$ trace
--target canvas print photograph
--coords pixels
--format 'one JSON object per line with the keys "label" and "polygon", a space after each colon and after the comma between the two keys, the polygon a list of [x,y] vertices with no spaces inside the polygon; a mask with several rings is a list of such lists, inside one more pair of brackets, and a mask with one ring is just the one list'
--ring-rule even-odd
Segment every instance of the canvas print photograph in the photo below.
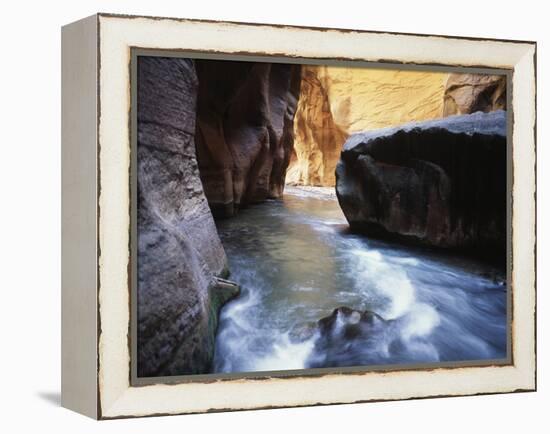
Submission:
{"label": "canvas print photograph", "polygon": [[140,55],[136,57],[135,94],[136,253],[135,359],[137,378],[206,374],[238,374],[333,368],[385,368],[493,363],[506,360],[509,354],[507,255],[509,195],[507,173],[507,84],[505,75],[460,71],[278,63]]}

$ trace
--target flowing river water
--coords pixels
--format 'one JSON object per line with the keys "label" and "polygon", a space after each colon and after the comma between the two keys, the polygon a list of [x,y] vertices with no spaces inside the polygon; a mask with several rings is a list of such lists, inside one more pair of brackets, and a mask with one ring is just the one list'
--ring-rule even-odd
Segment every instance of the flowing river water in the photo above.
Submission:
{"label": "flowing river water", "polygon": [[[344,216],[331,189],[287,187],[283,200],[266,202],[241,210],[236,218],[218,221],[218,230],[228,257],[232,280],[241,285],[241,295],[223,307],[217,335],[214,363],[214,372],[249,372],[344,366],[406,364],[497,359],[506,358],[507,331],[506,308],[507,295],[504,272],[474,261],[427,250],[387,243],[350,233]],[[342,336],[329,355],[319,341],[318,320],[329,315],[339,306],[374,312],[385,320],[383,326],[373,327],[368,336],[350,340]]]}

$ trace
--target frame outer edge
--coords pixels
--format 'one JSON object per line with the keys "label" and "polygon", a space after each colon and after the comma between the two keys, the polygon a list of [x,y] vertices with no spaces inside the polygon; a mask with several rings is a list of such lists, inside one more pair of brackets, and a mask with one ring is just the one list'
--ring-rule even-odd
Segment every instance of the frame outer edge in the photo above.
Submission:
{"label": "frame outer edge", "polygon": [[[131,417],[153,415],[192,413],[197,412],[183,409],[183,408],[176,413],[172,412],[162,413],[149,412],[144,414],[135,410],[128,413],[121,409],[126,404],[125,399],[121,394],[115,402],[111,402],[108,408],[103,408],[105,415],[101,416],[100,413],[101,412],[99,398],[100,396],[101,382],[97,382],[97,388],[97,400],[98,410],[97,417],[107,419],[125,417]],[[536,390],[536,354],[535,352],[534,359],[535,366],[531,373],[531,366],[526,370],[529,372],[522,372],[529,377],[532,375],[533,383],[529,380],[525,381],[526,377],[524,375],[522,383],[526,386],[503,391],[492,392],[472,393],[453,395],[443,395],[446,396],[461,396],[483,394],[521,392]],[[101,14],[97,16],[97,28],[101,27],[101,23],[102,19],[108,20],[112,18],[128,20],[139,17],[125,16],[121,16],[105,14]],[[528,45],[530,50],[535,45],[535,49],[534,58],[536,62],[536,45],[531,42],[529,41],[515,41],[493,40],[496,41],[507,42]],[[203,410],[207,412],[214,411],[221,411],[262,408],[262,407],[242,408],[236,407],[234,408],[214,408]],[[536,163],[536,105],[533,111],[535,117],[535,121],[533,126],[535,138],[533,151],[535,152],[535,165]],[[407,399],[417,399],[425,397],[432,397],[443,396],[441,395],[427,395],[425,396],[421,396],[409,398],[397,398],[398,400]],[[365,402],[383,400],[392,400],[396,398],[385,398],[386,399],[361,400],[355,402]],[[97,193],[99,194],[100,178],[99,167],[98,165],[97,180],[98,189]],[[535,82],[535,97],[536,95],[536,63],[535,64],[534,76]],[[263,407],[265,408],[272,408],[285,407],[288,405],[275,405],[272,407]],[[454,37],[438,36],[442,38],[461,39],[458,37]],[[148,20],[157,20],[153,17],[141,17]],[[535,288],[526,288],[526,290],[531,291],[536,288],[536,280],[535,283]],[[316,404],[304,404],[307,405],[315,405],[326,404],[319,402]],[[101,50],[98,49],[97,55],[99,60]],[[536,193],[536,178],[535,181],[535,186],[531,187]],[[416,35],[422,37],[429,37],[433,35]],[[535,255],[536,253],[536,234],[535,236],[534,242],[535,246]],[[101,345],[97,348],[98,354],[101,349]],[[99,63],[96,67],[99,75]],[[292,27],[295,29],[302,29],[302,27]],[[216,22],[216,24],[224,24],[224,22]],[[377,33],[375,32],[363,31],[366,33]],[[484,41],[484,38],[479,38],[479,41]],[[99,122],[99,108],[97,121]],[[97,151],[99,156],[99,142]],[[536,215],[534,219],[530,219],[536,222]],[[536,350],[536,338],[534,349]],[[473,40],[477,40],[477,38],[470,38]],[[134,387],[129,387],[126,392],[130,389]],[[189,20],[180,20],[184,22]],[[99,38],[99,32],[96,36]],[[536,305],[534,314],[536,314]],[[99,333],[96,338],[99,339]],[[99,104],[99,100],[98,98],[97,104]],[[97,216],[99,222],[99,214]],[[96,299],[96,301],[96,307],[98,304]],[[293,405],[289,404],[289,406],[297,406]],[[101,234],[97,233],[98,237]],[[471,39],[469,38],[462,38],[465,39]],[[99,45],[99,39],[98,40],[98,47]],[[165,18],[169,20],[173,19]],[[536,165],[534,169],[536,171]],[[99,208],[96,210],[99,212]],[[99,81],[97,85],[99,86]],[[97,325],[99,328],[99,323]],[[339,402],[334,402],[335,404]]]}
{"label": "frame outer edge", "polygon": [[62,111],[61,115],[62,167],[62,247],[62,271],[61,370],[61,406],[93,418],[98,419],[97,356],[97,202],[97,110],[98,104],[97,69],[97,14],[64,26],[61,32],[62,58]]}

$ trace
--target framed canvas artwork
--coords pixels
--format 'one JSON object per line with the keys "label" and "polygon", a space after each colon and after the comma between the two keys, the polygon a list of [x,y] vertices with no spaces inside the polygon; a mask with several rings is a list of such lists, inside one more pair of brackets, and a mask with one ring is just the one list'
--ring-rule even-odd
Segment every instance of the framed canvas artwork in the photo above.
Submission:
{"label": "framed canvas artwork", "polygon": [[98,14],[62,28],[62,221],[62,405],[96,419],[528,391],[536,390],[535,285],[536,43],[530,42]]}

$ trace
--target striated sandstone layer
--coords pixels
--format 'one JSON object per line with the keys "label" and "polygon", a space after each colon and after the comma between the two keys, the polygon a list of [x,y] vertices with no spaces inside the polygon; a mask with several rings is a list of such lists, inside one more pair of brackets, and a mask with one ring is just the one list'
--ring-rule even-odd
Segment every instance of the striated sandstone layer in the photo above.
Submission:
{"label": "striated sandstone layer", "polygon": [[500,75],[466,74],[453,73],[449,75],[445,85],[443,115],[444,116],[459,114],[470,114],[478,111],[487,112],[503,109],[506,110],[506,75]]}
{"label": "striated sandstone layer", "polygon": [[433,72],[327,66],[302,66],[302,80],[300,97],[294,123],[294,150],[286,179],[288,184],[331,186],[335,184],[335,169],[343,144],[349,135],[355,132],[393,126],[413,121],[420,121],[441,117],[445,85],[448,74]]}
{"label": "striated sandstone layer", "polygon": [[203,191],[195,154],[195,112],[198,83],[193,60],[152,57],[140,57],[138,62],[138,155],[137,159],[138,199],[138,283],[137,311],[138,321],[137,339],[139,376],[153,376],[209,373],[212,361],[219,308],[229,299],[238,294],[238,286],[219,277],[227,274],[227,260]]}
{"label": "striated sandstone layer", "polygon": [[330,87],[329,77],[326,71],[327,67],[303,66],[299,101],[294,124],[294,147],[289,167],[286,176],[286,182],[290,184],[325,186],[333,186],[335,181],[334,168],[339,156],[341,146],[348,134],[337,122],[333,113],[328,91]]}
{"label": "striated sandstone layer", "polygon": [[358,133],[346,140],[336,171],[337,180],[336,191],[340,205],[352,229],[371,235],[434,246],[474,251],[480,254],[502,254],[506,249],[506,115],[503,110],[495,112],[456,116],[397,127]]}
{"label": "striated sandstone layer", "polygon": [[293,146],[293,124],[300,85],[300,65],[268,63],[197,60],[196,65],[199,84],[196,133],[197,155],[204,190],[213,213],[218,216],[232,216],[240,206],[282,196],[286,172]]}

